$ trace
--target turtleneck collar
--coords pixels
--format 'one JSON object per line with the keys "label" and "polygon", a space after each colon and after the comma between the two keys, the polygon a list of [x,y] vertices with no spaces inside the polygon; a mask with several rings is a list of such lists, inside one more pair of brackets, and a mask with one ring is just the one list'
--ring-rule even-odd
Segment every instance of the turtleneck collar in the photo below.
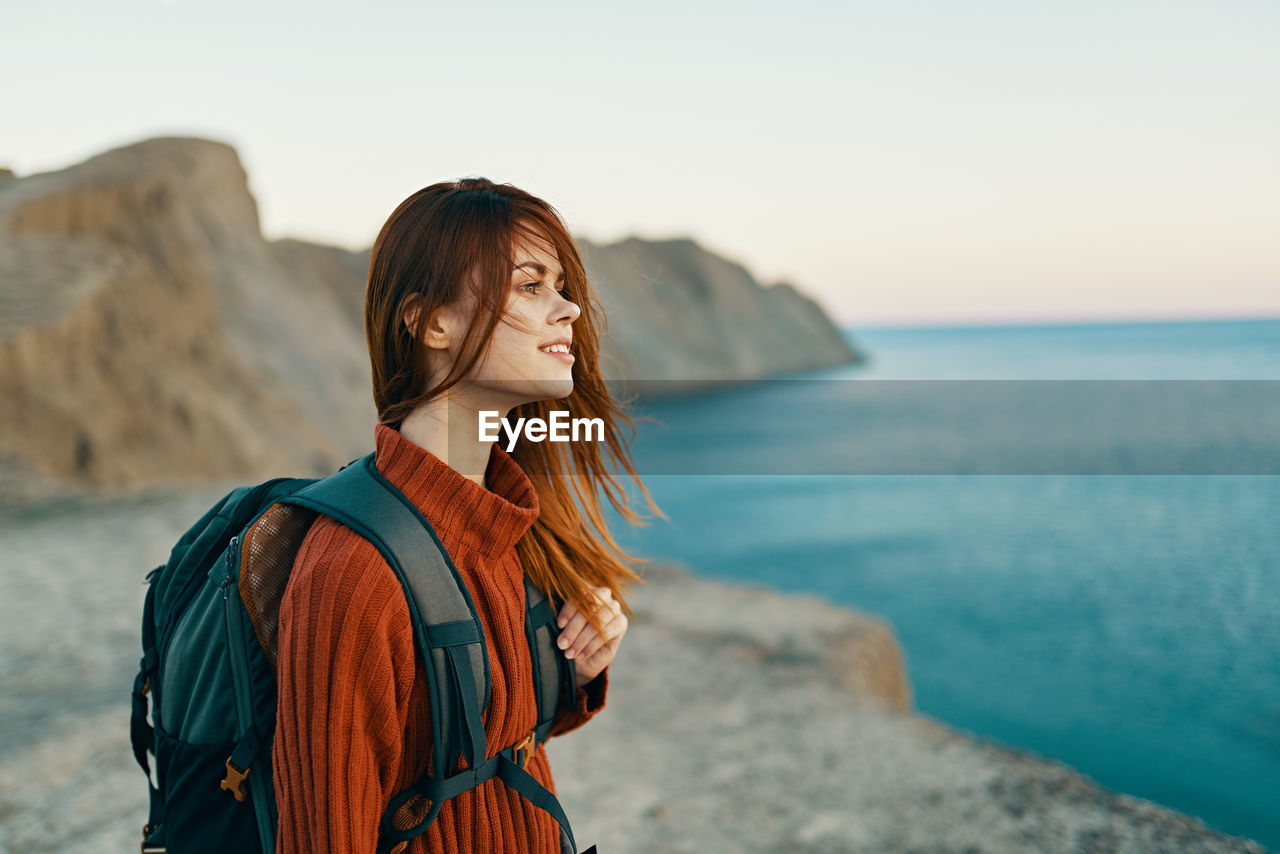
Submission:
{"label": "turtleneck collar", "polygon": [[530,480],[513,458],[496,443],[492,445],[485,477],[487,488],[462,475],[429,451],[411,442],[390,426],[380,424],[375,427],[376,449],[375,464],[379,471],[421,511],[450,549],[474,550],[491,561],[508,551],[535,522],[540,514],[537,495]]}

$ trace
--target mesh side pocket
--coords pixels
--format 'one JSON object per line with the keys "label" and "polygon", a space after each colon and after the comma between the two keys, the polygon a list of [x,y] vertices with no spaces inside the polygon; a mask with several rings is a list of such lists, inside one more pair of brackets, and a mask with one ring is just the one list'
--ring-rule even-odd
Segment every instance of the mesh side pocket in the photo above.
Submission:
{"label": "mesh side pocket", "polygon": [[392,827],[398,831],[405,831],[414,828],[425,820],[430,812],[434,802],[422,795],[414,795],[396,810],[391,819]]}
{"label": "mesh side pocket", "polygon": [[[413,829],[428,820],[434,821],[433,808],[438,812],[440,806],[424,795],[414,794],[392,813],[391,820],[392,827],[398,831],[405,831]],[[428,749],[426,766],[416,777],[429,776],[434,773],[434,747]],[[460,771],[462,764],[462,755],[460,752],[458,766]]]}
{"label": "mesh side pocket", "polygon": [[273,673],[277,673],[277,641],[280,603],[291,573],[295,557],[317,514],[313,511],[291,505],[275,504],[265,512],[246,534],[242,548],[239,581],[239,590],[244,606]]}

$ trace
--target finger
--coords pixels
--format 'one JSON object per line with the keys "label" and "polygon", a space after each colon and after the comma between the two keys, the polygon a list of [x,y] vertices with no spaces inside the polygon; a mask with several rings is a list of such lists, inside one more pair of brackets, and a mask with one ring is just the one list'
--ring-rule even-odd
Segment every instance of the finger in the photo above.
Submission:
{"label": "finger", "polygon": [[612,608],[618,604],[611,589],[603,586],[592,588],[597,598],[597,609],[602,608]]}
{"label": "finger", "polygon": [[577,606],[571,602],[566,602],[562,607],[557,618],[557,626],[563,629],[577,611]]}
{"label": "finger", "polygon": [[625,616],[619,615],[605,625],[603,633],[598,633],[582,646],[580,650],[574,657],[588,659],[604,646],[619,638],[625,630],[626,620]]}
{"label": "finger", "polygon": [[566,601],[563,605],[557,617],[557,624],[559,628],[564,628],[574,615],[580,611],[577,605],[571,601]]}
{"label": "finger", "polygon": [[577,658],[589,658],[605,646],[616,648],[627,628],[627,618],[623,614],[619,614],[604,625],[604,630],[585,642],[581,640],[575,646]]}
{"label": "finger", "polygon": [[613,597],[612,592],[608,587],[593,588],[600,593],[599,598],[595,612],[599,617],[602,623],[610,620],[622,611],[621,603]]}
{"label": "finger", "polygon": [[[561,649],[569,650],[571,647],[579,651],[588,640],[579,638],[582,629],[590,624],[585,613],[571,603],[566,603],[560,614],[567,619],[557,640]],[[593,602],[593,611],[601,616],[597,620],[602,623],[611,619],[611,615],[620,611],[620,605],[612,596],[612,592],[606,587],[592,587],[597,602]]]}
{"label": "finger", "polygon": [[[573,652],[573,658],[588,657],[605,644],[611,641],[610,631],[618,631],[625,632],[626,618],[622,613],[621,604],[612,599],[608,604],[601,606],[596,612],[597,620],[605,631],[604,635],[591,628],[589,621],[582,632],[567,650]],[[621,616],[622,623],[617,622]]]}
{"label": "finger", "polygon": [[566,657],[572,659],[581,657],[581,651],[595,639],[598,635],[595,629],[589,625],[587,625],[565,652]]}
{"label": "finger", "polygon": [[567,650],[577,639],[580,633],[588,623],[586,616],[579,610],[575,610],[575,612],[558,636],[557,643],[561,649]]}

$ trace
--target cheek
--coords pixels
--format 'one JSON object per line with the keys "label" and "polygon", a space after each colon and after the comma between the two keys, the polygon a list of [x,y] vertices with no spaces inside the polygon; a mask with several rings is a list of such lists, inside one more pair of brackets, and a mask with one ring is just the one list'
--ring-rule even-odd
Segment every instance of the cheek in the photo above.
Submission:
{"label": "cheek", "polygon": [[[503,323],[496,329],[490,345],[495,362],[504,364],[509,367],[527,364],[535,353],[539,339],[520,328],[513,328]],[[514,323],[522,322],[520,318],[508,318]]]}
{"label": "cheek", "polygon": [[516,350],[535,348],[544,336],[539,331],[539,327],[531,313],[532,306],[524,303],[510,308],[503,320],[495,331],[495,341],[501,338],[504,348]]}

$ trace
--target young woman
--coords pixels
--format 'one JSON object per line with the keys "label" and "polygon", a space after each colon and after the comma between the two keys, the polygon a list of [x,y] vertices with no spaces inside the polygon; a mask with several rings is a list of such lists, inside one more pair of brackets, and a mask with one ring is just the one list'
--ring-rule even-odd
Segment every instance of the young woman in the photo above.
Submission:
{"label": "young woman", "polygon": [[[537,723],[530,654],[524,631],[524,575],[561,607],[559,644],[574,663],[578,687],[575,706],[557,718],[551,736],[577,729],[605,706],[609,666],[629,625],[624,586],[639,580],[603,522],[597,485],[627,521],[640,521],[609,468],[620,463],[656,511],[632,464],[617,425],[632,421],[610,397],[597,364],[603,318],[572,239],[552,206],[516,188],[477,178],[428,186],[406,199],[387,220],[373,247],[364,307],[377,411],[375,466],[428,518],[459,571],[480,614],[491,664],[492,693],[482,720],[489,757],[520,740]],[[280,608],[277,730],[273,750],[280,853],[375,852],[383,810],[427,771],[432,745],[428,684],[400,584],[376,549],[350,529],[323,516],[313,525],[299,552]],[[561,852],[559,826],[553,816],[495,777],[447,801],[426,831],[408,843],[407,852]],[[480,413],[548,419],[552,409],[603,421],[603,441],[519,442],[511,453],[479,434]],[[555,791],[546,753],[540,745],[525,768],[548,790]],[[392,819],[399,830],[414,826],[431,804],[408,802]]]}

